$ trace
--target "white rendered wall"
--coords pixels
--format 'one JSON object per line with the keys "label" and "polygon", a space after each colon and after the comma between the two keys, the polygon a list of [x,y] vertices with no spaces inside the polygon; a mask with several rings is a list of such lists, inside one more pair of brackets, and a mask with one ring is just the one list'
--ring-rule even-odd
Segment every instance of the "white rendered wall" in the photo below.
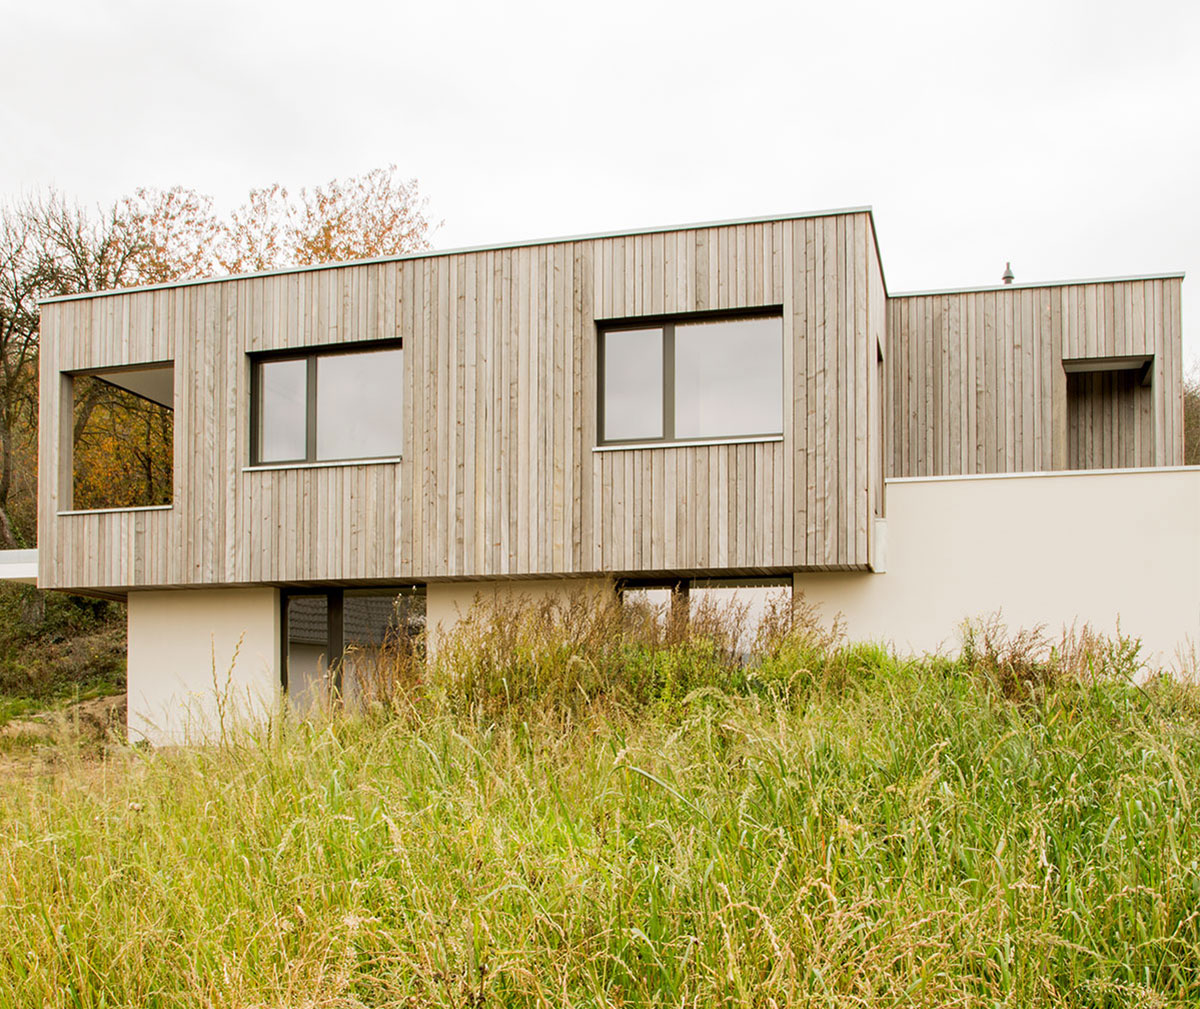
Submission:
{"label": "white rendered wall", "polygon": [[131,740],[146,739],[158,745],[207,742],[220,739],[223,707],[226,727],[268,714],[277,702],[279,690],[280,605],[276,588],[262,588],[144,591],[128,593],[128,727]]}
{"label": "white rendered wall", "polygon": [[1143,655],[1157,666],[1179,666],[1180,649],[1200,642],[1200,468],[1170,469],[892,480],[887,483],[887,573],[802,573],[793,583],[830,618],[841,612],[850,639],[884,641],[904,653],[957,652],[961,621],[999,612],[1011,629],[1041,625],[1054,636],[1074,621],[1111,634],[1120,618],[1121,632],[1143,639]]}
{"label": "white rendered wall", "polygon": [[451,630],[461,617],[471,609],[477,598],[484,604],[502,597],[523,597],[536,603],[551,595],[564,595],[574,592],[597,593],[611,587],[612,583],[605,579],[553,578],[549,579],[516,579],[505,581],[433,582],[426,585],[426,617],[427,639],[430,655],[435,651],[440,637]]}

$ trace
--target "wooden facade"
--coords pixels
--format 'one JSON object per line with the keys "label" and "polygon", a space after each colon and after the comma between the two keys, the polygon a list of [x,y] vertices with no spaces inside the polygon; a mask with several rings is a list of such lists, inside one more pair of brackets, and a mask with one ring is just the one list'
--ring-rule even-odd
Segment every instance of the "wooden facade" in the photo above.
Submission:
{"label": "wooden facade", "polygon": [[[886,295],[870,212],[863,210],[440,254],[63,299],[42,306],[39,552],[41,586],[115,592],[154,586],[402,582],[554,575],[751,573],[870,566],[884,460],[880,352],[887,358]],[[608,320],[776,306],[783,314],[784,417],[782,439],[597,450],[597,324]],[[404,450],[400,462],[255,468],[250,465],[250,353],[396,339],[404,341]],[[175,389],[175,482],[172,506],[158,510],[70,511],[69,452],[62,451],[73,371],[173,361]]]}
{"label": "wooden facade", "polygon": [[1183,462],[1181,275],[1159,277],[897,296],[888,299],[887,322],[891,354],[884,365],[890,436],[887,476],[924,476],[1138,466],[1173,466]]}

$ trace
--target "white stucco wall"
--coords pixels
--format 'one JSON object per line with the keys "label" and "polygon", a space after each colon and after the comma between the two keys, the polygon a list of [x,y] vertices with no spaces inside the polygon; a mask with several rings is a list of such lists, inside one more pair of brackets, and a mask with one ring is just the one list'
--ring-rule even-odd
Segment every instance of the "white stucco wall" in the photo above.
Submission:
{"label": "white stucco wall", "polygon": [[524,597],[535,603],[550,595],[559,595],[575,592],[598,593],[611,587],[612,583],[605,579],[553,578],[549,579],[516,579],[504,581],[432,582],[426,585],[426,622],[428,647],[431,654],[436,648],[441,635],[451,630],[461,616],[466,614],[474,604],[477,597],[484,603],[504,595],[511,597]]}
{"label": "white stucco wall", "polygon": [[795,576],[795,588],[820,605],[827,618],[841,612],[850,639],[885,641],[903,652],[957,651],[961,621],[999,612],[1009,628],[1043,626],[1053,635],[1075,622],[1109,633],[1117,629],[1142,639],[1146,658],[1167,668],[1179,665],[1179,650],[1200,642],[1200,468],[896,480],[887,482],[887,573],[806,573]]}
{"label": "white stucco wall", "polygon": [[220,738],[222,705],[226,727],[267,714],[277,702],[279,690],[280,607],[277,589],[262,588],[144,591],[128,593],[128,726],[131,740],[147,739],[158,745],[208,741]]}

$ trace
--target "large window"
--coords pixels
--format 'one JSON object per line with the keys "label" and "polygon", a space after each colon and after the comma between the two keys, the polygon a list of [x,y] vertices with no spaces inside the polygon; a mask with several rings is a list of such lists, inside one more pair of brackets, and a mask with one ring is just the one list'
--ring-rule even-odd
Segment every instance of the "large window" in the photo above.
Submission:
{"label": "large window", "polygon": [[298,355],[255,358],[254,364],[253,399],[254,428],[253,463],[266,465],[399,457],[402,447],[402,349],[395,344],[381,348],[319,351]]}
{"label": "large window", "polygon": [[782,318],[778,314],[718,319],[685,319],[652,325],[632,324],[603,328],[600,337],[600,441],[605,444],[715,440],[774,436],[782,433],[783,405],[782,358]]}
{"label": "large window", "polygon": [[173,495],[174,416],[174,370],[171,362],[111,369],[68,375],[72,423],[64,433],[64,460],[69,462],[69,485],[62,487],[60,502],[69,510],[99,510],[170,506]]}
{"label": "large window", "polygon": [[387,679],[401,671],[396,665],[418,648],[425,625],[425,595],[422,586],[401,589],[313,590],[284,591],[282,609],[284,657],[282,683],[294,708],[303,712],[339,697],[347,701],[383,699],[389,686]]}

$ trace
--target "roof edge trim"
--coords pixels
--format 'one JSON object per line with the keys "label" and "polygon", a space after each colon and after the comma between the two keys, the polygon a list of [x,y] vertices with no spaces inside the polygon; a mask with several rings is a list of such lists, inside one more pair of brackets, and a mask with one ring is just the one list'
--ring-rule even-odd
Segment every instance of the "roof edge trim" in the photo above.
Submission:
{"label": "roof edge trim", "polygon": [[576,242],[722,227],[781,222],[814,218],[863,214],[873,217],[873,208],[868,205],[799,212],[618,230],[441,249],[421,250],[401,255],[310,265],[284,267],[278,269],[231,275],[188,279],[165,283],[54,296],[39,300],[40,305],[102,297],[294,274],[412,260]]}
{"label": "roof edge trim", "polygon": [[888,298],[907,298],[955,294],[978,293],[1023,289],[1072,286],[1105,283],[1135,282],[1149,280],[1182,279],[1186,276],[1185,271],[1170,271],[1168,272],[1088,278],[989,285],[970,287],[919,290],[890,293]]}

